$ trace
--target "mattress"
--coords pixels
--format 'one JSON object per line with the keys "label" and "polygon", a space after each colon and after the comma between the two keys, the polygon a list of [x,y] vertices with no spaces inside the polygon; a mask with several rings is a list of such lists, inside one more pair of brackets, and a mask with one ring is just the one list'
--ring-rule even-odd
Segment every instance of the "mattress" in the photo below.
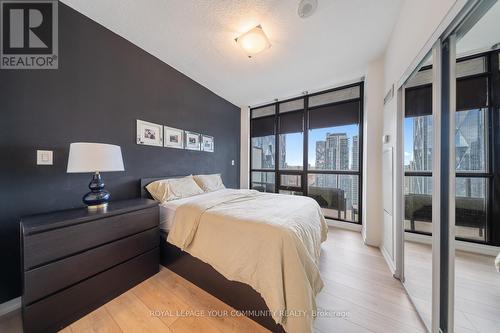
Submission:
{"label": "mattress", "polygon": [[223,189],[215,191],[201,194],[181,199],[166,202],[159,205],[160,209],[159,216],[160,229],[167,232],[171,230],[173,223],[176,209],[181,205],[187,203],[196,202],[202,199],[208,199],[219,196],[231,190],[229,189]]}
{"label": "mattress", "polygon": [[164,207],[175,208],[173,222],[166,241],[193,256],[210,265],[228,280],[248,284],[261,295],[270,311],[275,322],[282,325],[286,332],[292,333],[314,332],[313,321],[317,310],[315,297],[323,285],[318,267],[321,250],[321,243],[326,239],[328,229],[320,207],[314,199],[308,197],[263,193],[252,190],[233,190],[228,189],[199,195],[186,199],[172,201]]}

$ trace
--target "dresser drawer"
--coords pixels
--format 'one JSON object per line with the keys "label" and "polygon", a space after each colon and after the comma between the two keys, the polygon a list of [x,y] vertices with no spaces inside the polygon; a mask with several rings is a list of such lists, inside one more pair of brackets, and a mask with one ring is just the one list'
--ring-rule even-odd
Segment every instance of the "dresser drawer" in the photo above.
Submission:
{"label": "dresser drawer", "polygon": [[53,230],[37,234],[27,235],[23,238],[24,248],[23,255],[24,269],[28,270],[34,267],[63,258],[88,249],[152,228],[158,225],[159,217],[158,206],[135,211],[125,214],[117,215]]}
{"label": "dresser drawer", "polygon": [[159,254],[158,248],[154,249],[90,278],[30,305],[23,307],[24,330],[26,333],[37,332],[54,332],[59,330],[134,286],[138,283],[158,272],[159,268],[158,258]]}
{"label": "dresser drawer", "polygon": [[98,273],[154,248],[159,246],[159,229],[156,227],[146,231],[81,253],[77,255],[60,260],[25,272],[24,281],[24,303],[28,305],[37,300],[72,285]]}

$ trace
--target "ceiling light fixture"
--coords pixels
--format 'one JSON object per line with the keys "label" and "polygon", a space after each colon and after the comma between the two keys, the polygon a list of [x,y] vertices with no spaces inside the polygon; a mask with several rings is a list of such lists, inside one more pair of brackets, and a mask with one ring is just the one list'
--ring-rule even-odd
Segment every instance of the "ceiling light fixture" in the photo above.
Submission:
{"label": "ceiling light fixture", "polygon": [[247,55],[250,58],[263,51],[271,47],[271,44],[260,24],[252,29],[241,35],[235,39],[236,43],[240,46]]}

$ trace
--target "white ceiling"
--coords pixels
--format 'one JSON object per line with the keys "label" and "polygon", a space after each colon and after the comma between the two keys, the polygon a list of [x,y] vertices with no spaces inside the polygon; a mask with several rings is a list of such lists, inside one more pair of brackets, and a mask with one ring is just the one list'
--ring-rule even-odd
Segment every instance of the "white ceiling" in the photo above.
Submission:
{"label": "white ceiling", "polygon": [[[246,106],[297,95],[306,90],[311,91],[325,88],[363,76],[369,61],[383,54],[403,0],[319,0],[317,11],[310,18],[302,19],[297,16],[297,0],[134,0],[61,0],[68,5],[145,50],[234,104],[241,106]],[[272,44],[271,48],[251,59],[247,58],[234,42],[234,38],[258,24],[262,25]]]}
{"label": "white ceiling", "polygon": [[496,2],[493,6],[465,35],[457,44],[457,54],[471,53],[475,51],[484,51],[487,49],[500,42],[500,2]]}

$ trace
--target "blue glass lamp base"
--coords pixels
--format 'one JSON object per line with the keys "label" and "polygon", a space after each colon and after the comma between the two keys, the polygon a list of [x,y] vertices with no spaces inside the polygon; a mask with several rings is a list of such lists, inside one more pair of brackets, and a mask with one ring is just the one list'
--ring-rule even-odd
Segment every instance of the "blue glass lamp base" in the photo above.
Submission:
{"label": "blue glass lamp base", "polygon": [[89,209],[95,209],[102,208],[106,207],[111,197],[109,193],[104,189],[105,185],[101,178],[100,173],[96,172],[93,177],[91,182],[89,184],[89,188],[91,191],[84,196],[83,199],[84,204],[88,206]]}

